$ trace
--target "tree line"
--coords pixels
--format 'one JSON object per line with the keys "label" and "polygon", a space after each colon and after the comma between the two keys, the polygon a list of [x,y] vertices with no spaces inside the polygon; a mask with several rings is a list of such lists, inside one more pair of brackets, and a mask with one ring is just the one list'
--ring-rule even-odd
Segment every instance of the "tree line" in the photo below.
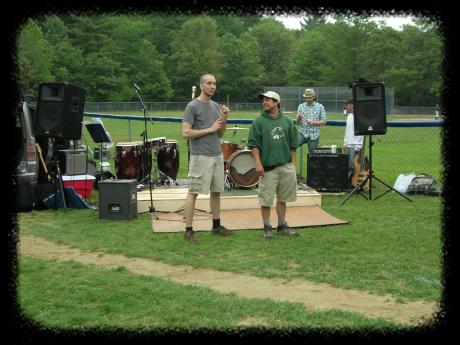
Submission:
{"label": "tree line", "polygon": [[183,101],[191,99],[192,85],[198,86],[200,75],[207,73],[213,73],[219,82],[215,98],[235,102],[257,102],[255,95],[265,86],[314,87],[342,87],[359,78],[382,83],[395,89],[395,106],[433,106],[440,102],[442,89],[443,37],[436,25],[427,19],[418,18],[413,25],[406,25],[399,31],[361,15],[334,15],[334,22],[327,22],[323,16],[312,15],[302,18],[300,30],[290,30],[273,18],[253,15],[121,15],[68,15],[50,15],[29,19],[18,32],[16,57],[19,85],[30,98],[37,98],[39,82],[67,82],[86,88],[86,101],[137,101],[133,83],[141,87],[145,100],[150,102]]}

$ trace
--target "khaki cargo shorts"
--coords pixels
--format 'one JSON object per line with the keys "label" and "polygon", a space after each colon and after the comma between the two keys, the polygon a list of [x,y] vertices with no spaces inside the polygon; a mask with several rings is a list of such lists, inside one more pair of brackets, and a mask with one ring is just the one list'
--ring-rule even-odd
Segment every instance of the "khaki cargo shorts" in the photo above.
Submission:
{"label": "khaki cargo shorts", "polygon": [[259,194],[258,196],[260,205],[266,207],[272,207],[275,195],[276,195],[278,201],[283,202],[283,203],[296,201],[297,191],[296,169],[293,164],[289,162],[270,171],[264,172],[264,176],[259,177]]}
{"label": "khaki cargo shorts", "polygon": [[190,160],[188,176],[189,182],[189,193],[198,194],[207,194],[210,192],[224,192],[224,167],[223,154],[214,156],[206,155],[191,155]]}

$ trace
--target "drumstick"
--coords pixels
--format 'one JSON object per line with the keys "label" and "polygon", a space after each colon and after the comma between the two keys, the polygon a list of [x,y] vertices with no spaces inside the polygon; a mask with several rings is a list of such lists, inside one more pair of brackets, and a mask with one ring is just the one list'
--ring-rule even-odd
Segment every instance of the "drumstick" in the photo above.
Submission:
{"label": "drumstick", "polygon": [[47,175],[48,179],[48,181],[51,181],[51,178],[48,172],[46,165],[42,156],[42,151],[40,145],[37,143],[36,142],[36,147],[39,154],[40,160],[42,163],[44,169]]}

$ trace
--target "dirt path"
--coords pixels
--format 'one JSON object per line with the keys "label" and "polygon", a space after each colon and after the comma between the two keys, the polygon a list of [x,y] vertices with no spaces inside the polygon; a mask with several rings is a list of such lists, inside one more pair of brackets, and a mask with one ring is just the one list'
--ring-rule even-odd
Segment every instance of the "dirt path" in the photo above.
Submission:
{"label": "dirt path", "polygon": [[320,310],[340,309],[344,311],[360,313],[369,318],[384,318],[401,323],[414,325],[423,322],[430,321],[437,309],[437,304],[420,301],[413,301],[402,304],[396,302],[395,298],[389,295],[384,296],[371,294],[361,291],[336,288],[327,284],[310,282],[303,280],[296,280],[287,282],[280,279],[267,279],[241,274],[204,269],[181,265],[171,265],[156,261],[140,258],[128,258],[121,255],[115,255],[102,252],[85,252],[38,237],[29,235],[23,235],[20,242],[20,254],[47,259],[64,260],[70,260],[84,264],[93,264],[102,268],[116,268],[122,266],[134,273],[159,277],[178,283],[206,287],[222,293],[235,293],[244,298],[268,298],[273,300],[302,303],[307,309]]}

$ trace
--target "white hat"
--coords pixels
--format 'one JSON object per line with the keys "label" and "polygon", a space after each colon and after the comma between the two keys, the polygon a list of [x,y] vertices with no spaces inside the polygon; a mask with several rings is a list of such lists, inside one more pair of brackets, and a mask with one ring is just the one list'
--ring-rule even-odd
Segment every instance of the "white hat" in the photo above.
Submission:
{"label": "white hat", "polygon": [[270,98],[277,101],[279,104],[280,102],[280,97],[278,93],[272,91],[268,91],[264,93],[260,93],[258,96],[259,99],[263,99],[265,97]]}

